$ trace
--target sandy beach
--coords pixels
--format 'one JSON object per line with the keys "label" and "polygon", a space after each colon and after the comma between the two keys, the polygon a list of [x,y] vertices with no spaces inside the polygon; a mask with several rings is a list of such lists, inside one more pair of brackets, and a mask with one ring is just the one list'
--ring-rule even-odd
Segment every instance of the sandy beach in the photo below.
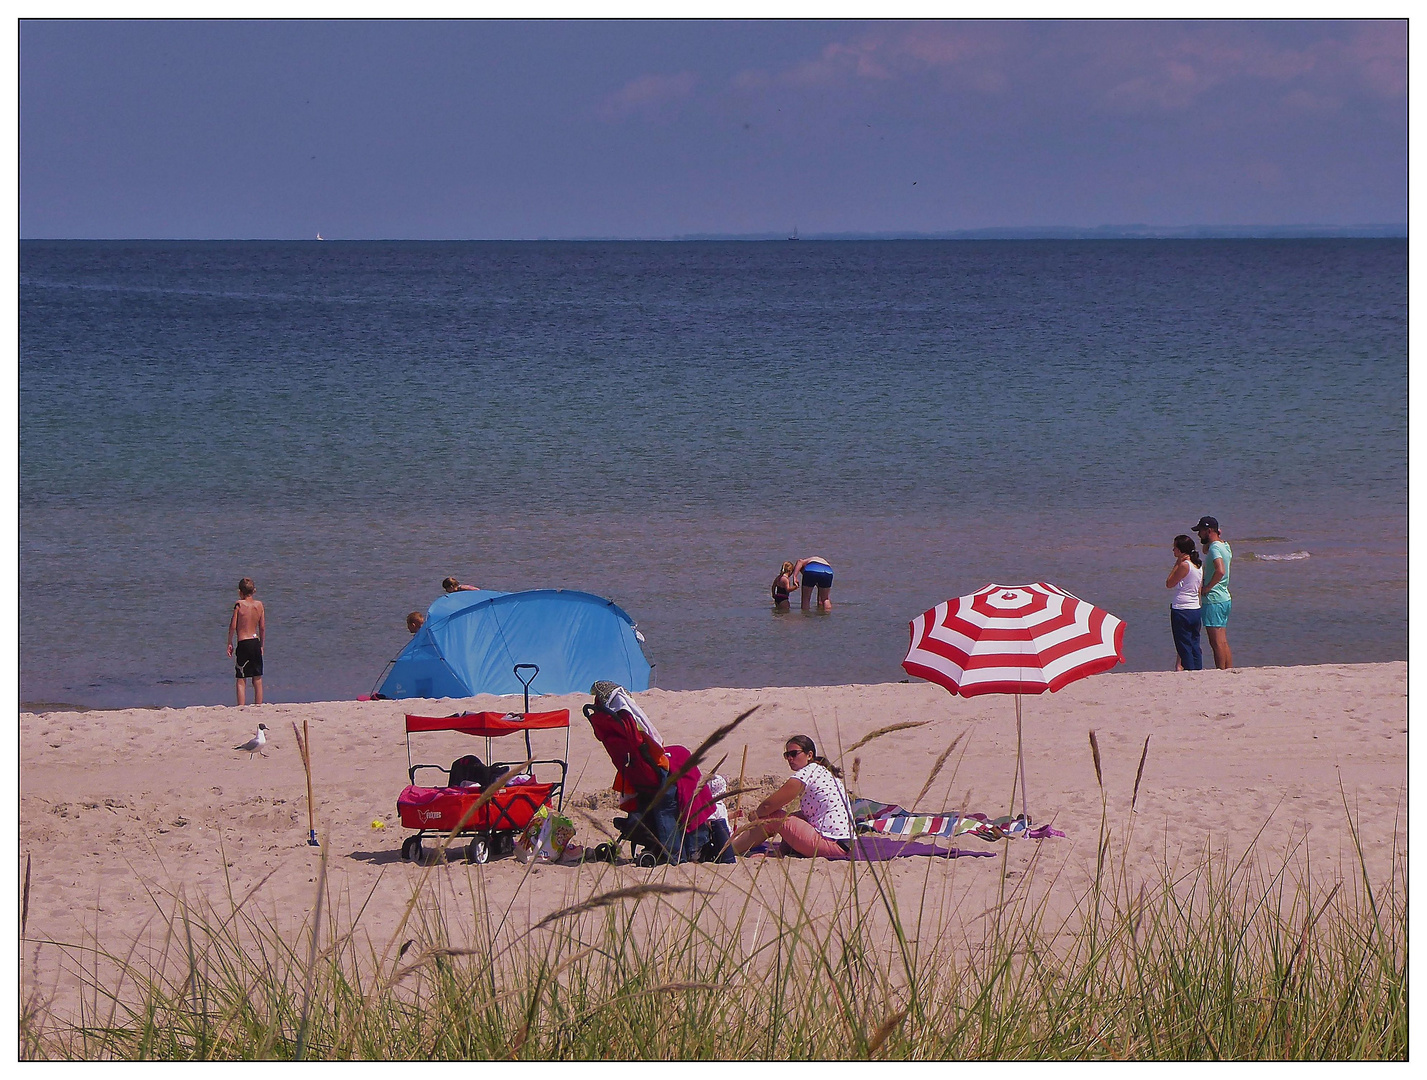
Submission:
{"label": "sandy beach", "polygon": [[[395,798],[407,781],[403,714],[512,707],[512,698],[477,698],[466,701],[394,701],[22,714],[20,860],[31,867],[25,976],[63,1012],[74,999],[76,946],[95,941],[120,956],[135,941],[156,946],[176,897],[226,910],[232,896],[265,911],[278,931],[297,933],[312,906],[320,858],[328,856],[329,897],[360,914],[368,936],[379,945],[392,933],[424,868],[401,861]],[[1406,664],[1389,663],[1201,672],[1106,674],[1022,702],[1030,814],[1066,833],[1066,838],[987,845],[971,838],[957,845],[1001,852],[1012,884],[1036,861],[1036,879],[1051,913],[1069,911],[1092,875],[1103,808],[1086,733],[1097,731],[1111,833],[1123,838],[1142,747],[1150,739],[1128,853],[1130,869],[1157,881],[1160,867],[1194,864],[1208,847],[1235,857],[1253,844],[1266,863],[1311,866],[1312,882],[1325,887],[1356,872],[1349,816],[1359,831],[1370,878],[1389,875],[1394,848],[1405,859]],[[787,735],[806,732],[832,758],[873,729],[910,720],[931,723],[874,740],[860,750],[855,795],[911,803],[951,739],[967,732],[918,809],[1006,812],[1016,753],[1013,701],[1006,697],[953,698],[935,685],[908,683],[835,687],[650,691],[636,696],[670,742],[692,745],[752,705],[758,709],[713,755],[728,757],[719,771],[735,782],[746,743],[748,783],[771,783],[787,774],[779,754]],[[795,877],[813,904],[835,893],[849,866],[788,860],[750,859],[733,866],[527,866],[509,857],[479,868],[454,859],[431,870],[433,893],[459,923],[474,887],[496,902],[518,897],[510,918],[531,921],[611,883],[669,879],[777,905]],[[956,860],[903,859],[889,866],[895,889],[929,894],[969,923],[997,901],[1001,859]],[[607,821],[612,766],[578,711],[587,697],[540,698],[534,707],[571,709],[568,810],[587,845],[602,839],[592,818]],[[308,845],[305,781],[291,726],[307,720],[311,738],[319,850]],[[482,748],[477,740],[444,733],[417,745],[416,761],[444,762]],[[261,721],[271,732],[266,758],[232,751]],[[564,750],[557,736],[538,732],[536,749]]]}

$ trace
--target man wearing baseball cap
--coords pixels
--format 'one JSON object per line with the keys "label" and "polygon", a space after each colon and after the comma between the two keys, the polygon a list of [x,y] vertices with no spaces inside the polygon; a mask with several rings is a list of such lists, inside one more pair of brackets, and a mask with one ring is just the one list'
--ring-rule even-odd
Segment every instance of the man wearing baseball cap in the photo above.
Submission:
{"label": "man wearing baseball cap", "polygon": [[1232,656],[1227,636],[1227,623],[1231,606],[1231,598],[1228,587],[1232,554],[1230,546],[1222,540],[1218,519],[1206,515],[1193,527],[1205,551],[1205,573],[1201,588],[1202,620],[1213,654],[1216,668],[1223,670],[1232,668]]}

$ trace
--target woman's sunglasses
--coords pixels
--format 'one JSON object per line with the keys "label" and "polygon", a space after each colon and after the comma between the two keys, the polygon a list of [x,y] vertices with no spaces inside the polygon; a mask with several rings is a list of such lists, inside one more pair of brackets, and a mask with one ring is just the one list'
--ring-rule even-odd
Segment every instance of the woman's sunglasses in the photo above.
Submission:
{"label": "woman's sunglasses", "polygon": [[800,754],[804,754],[807,752],[800,749],[786,751],[782,754],[786,759],[790,760]]}

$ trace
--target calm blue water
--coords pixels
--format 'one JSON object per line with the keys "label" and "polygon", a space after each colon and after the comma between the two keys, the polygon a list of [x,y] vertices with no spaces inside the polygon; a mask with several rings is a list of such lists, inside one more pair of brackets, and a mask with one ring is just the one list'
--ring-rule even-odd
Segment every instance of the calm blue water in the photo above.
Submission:
{"label": "calm blue water", "polygon": [[[266,690],[271,701],[352,697],[367,690],[406,639],[403,614],[430,603],[447,573],[490,588],[572,587],[612,596],[638,621],[662,687],[896,681],[909,618],[938,601],[993,581],[1049,580],[1125,618],[1131,669],[1172,667],[1165,579],[1170,540],[1204,513],[1218,515],[1235,550],[1231,639],[1240,666],[1406,658],[1406,242],[1390,240],[732,243],[25,243],[21,245],[21,700],[103,706],[230,701],[233,670],[221,644],[237,577],[254,576],[269,612]],[[824,554],[837,570],[830,617],[771,616],[766,590],[782,559]],[[1270,562],[1247,557],[1303,550],[1309,559]]]}

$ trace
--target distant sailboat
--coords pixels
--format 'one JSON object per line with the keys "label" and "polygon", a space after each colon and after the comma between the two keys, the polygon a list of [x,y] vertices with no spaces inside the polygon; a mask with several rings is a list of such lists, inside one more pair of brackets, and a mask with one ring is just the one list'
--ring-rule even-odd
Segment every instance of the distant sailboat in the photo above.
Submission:
{"label": "distant sailboat", "polygon": [[793,228],[792,233],[787,239],[795,241],[799,239],[798,230],[796,223]]}
{"label": "distant sailboat", "polygon": [[324,239],[321,235],[319,231],[316,235],[316,239],[319,241],[323,241]]}

